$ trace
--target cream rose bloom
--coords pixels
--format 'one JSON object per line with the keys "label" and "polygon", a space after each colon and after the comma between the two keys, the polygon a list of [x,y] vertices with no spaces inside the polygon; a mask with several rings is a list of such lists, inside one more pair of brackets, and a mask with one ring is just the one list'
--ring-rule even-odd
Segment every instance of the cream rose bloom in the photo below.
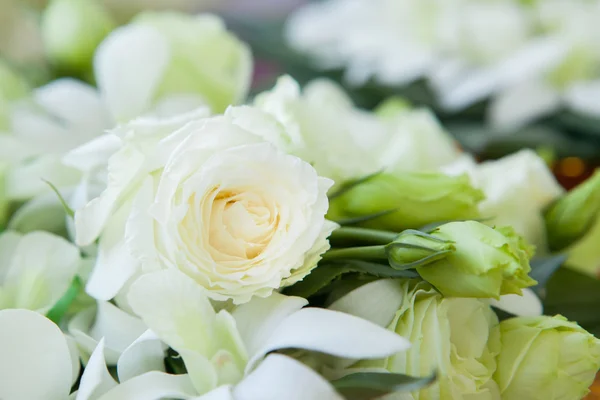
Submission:
{"label": "cream rose bloom", "polygon": [[[327,238],[336,225],[324,219],[329,205],[326,193],[332,184],[330,180],[319,176],[311,165],[294,156],[288,155],[245,128],[241,120],[229,116],[201,117],[196,113],[165,120],[141,119],[119,128],[115,133],[120,136],[121,147],[108,161],[108,184],[103,193],[75,213],[76,241],[85,246],[100,237],[98,261],[87,287],[88,292],[98,299],[107,300],[115,296],[128,280],[138,274],[168,268],[179,269],[205,289],[211,299],[245,303],[255,296],[267,297],[274,290],[300,280],[316,266],[321,254],[330,247]],[[266,130],[275,124],[264,120]],[[255,132],[259,127],[254,120],[252,128]]]}

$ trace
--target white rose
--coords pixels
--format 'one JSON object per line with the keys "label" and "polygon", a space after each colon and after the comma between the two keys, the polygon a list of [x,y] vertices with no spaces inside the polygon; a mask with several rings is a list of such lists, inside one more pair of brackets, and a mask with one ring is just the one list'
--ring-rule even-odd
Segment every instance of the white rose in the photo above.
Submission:
{"label": "white rose", "polygon": [[449,133],[445,131],[436,117],[430,110],[424,108],[398,112],[397,115],[387,117],[392,131],[391,137],[382,150],[381,159],[383,166],[393,171],[413,171],[436,170],[441,167],[451,164],[459,158],[461,154],[460,148]]}
{"label": "white rose", "polygon": [[543,211],[551,202],[559,197],[564,191],[557,181],[544,161],[531,150],[522,150],[498,160],[484,162],[479,166],[475,175],[479,185],[486,195],[486,199],[479,205],[483,217],[491,219],[484,221],[488,224],[501,226],[510,225],[530,243],[536,245],[539,251],[544,251],[546,244],[546,237]]}
{"label": "white rose", "polygon": [[285,128],[284,150],[300,157],[313,165],[319,173],[332,179],[338,184],[350,179],[370,174],[379,168],[379,156],[375,151],[388,137],[387,127],[373,114],[354,107],[351,101],[341,88],[331,81],[317,80],[310,83],[301,91],[298,83],[288,76],[282,76],[272,90],[260,94],[255,100],[255,106],[277,119]]}
{"label": "white rose", "polygon": [[[301,91],[298,83],[288,76],[282,76],[274,88],[257,96],[255,106],[276,119],[285,128],[283,137],[278,137],[274,128],[267,140],[277,143],[280,147],[312,164],[319,173],[332,179],[338,184],[370,174],[385,168],[394,171],[434,169],[453,161],[461,154],[455,143],[429,111],[418,109],[403,110],[382,116],[355,107],[349,97],[335,83],[325,80],[313,80]],[[249,119],[240,114],[244,109],[235,109],[235,117]]]}
{"label": "white rose", "polygon": [[76,212],[75,221],[77,243],[85,246],[100,237],[98,262],[88,284],[88,292],[98,299],[107,300],[115,296],[125,283],[137,273],[176,267],[205,288],[212,299],[221,300],[231,299],[236,303],[247,302],[254,295],[266,297],[274,290],[302,279],[315,267],[321,254],[329,248],[327,238],[336,225],[324,219],[328,206],[326,193],[333,182],[319,176],[311,166],[294,156],[287,155],[236,123],[228,116],[200,118],[186,123],[186,116],[168,121],[137,120],[121,128],[123,145],[108,161],[108,186],[101,195]]}

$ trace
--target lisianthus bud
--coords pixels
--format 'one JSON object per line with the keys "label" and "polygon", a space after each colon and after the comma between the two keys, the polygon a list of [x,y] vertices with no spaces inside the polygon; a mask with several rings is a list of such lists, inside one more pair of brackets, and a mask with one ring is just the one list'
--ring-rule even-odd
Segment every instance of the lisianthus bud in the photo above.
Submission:
{"label": "lisianthus bud", "polygon": [[422,277],[433,285],[445,296],[485,298],[496,298],[504,294],[521,294],[521,288],[535,285],[536,281],[527,275],[530,271],[529,260],[534,251],[510,228],[495,229],[474,221],[448,223],[437,228],[430,235],[444,240],[453,241],[456,250],[440,261],[417,267],[417,271]]}
{"label": "lisianthus bud", "polygon": [[545,219],[548,236],[548,242],[550,249],[555,251],[560,250],[572,244],[585,235],[592,227],[600,210],[600,171],[596,171],[594,175],[576,188],[552,204],[545,213]]}
{"label": "lisianthus bud", "polygon": [[369,221],[363,225],[374,228],[395,231],[420,227],[435,222],[478,218],[478,204],[483,198],[482,192],[472,187],[467,175],[453,177],[438,173],[427,173],[418,172],[414,173],[391,174],[383,173],[373,177],[354,187],[332,200],[330,204],[330,216],[340,219],[372,215],[389,211],[391,212]]}
{"label": "lisianthus bud", "polygon": [[66,70],[84,73],[89,72],[92,65],[92,59],[96,48],[108,33],[114,28],[115,24],[108,13],[99,2],[92,0],[52,0],[45,10],[42,21],[42,32],[47,54],[52,62],[58,67]]}
{"label": "lisianthus bud", "polygon": [[455,250],[454,242],[418,231],[410,230],[406,230],[399,234],[397,238],[391,243],[386,246],[387,250],[388,260],[393,267],[401,269],[411,268],[437,261],[446,257]]}
{"label": "lisianthus bud", "polygon": [[407,111],[411,109],[411,104],[404,98],[398,96],[394,96],[386,99],[381,103],[377,107],[374,111],[376,115],[383,118],[387,118],[396,116],[400,113]]}
{"label": "lisianthus bud", "polygon": [[8,126],[9,111],[8,102],[25,96],[29,92],[29,87],[24,78],[20,76],[17,72],[0,59],[0,131],[7,128]]}
{"label": "lisianthus bud", "polygon": [[21,76],[5,62],[0,59],[0,98],[3,98],[7,100],[13,100],[24,96],[29,92],[29,87],[25,79]]}
{"label": "lisianthus bud", "polygon": [[498,385],[503,399],[557,400],[562,399],[582,399],[588,392],[588,388],[593,381],[596,373],[600,367],[600,341],[578,325],[561,316],[550,317],[546,316],[537,317],[521,317],[505,320],[500,323],[494,336],[499,336],[502,344],[502,350],[497,357],[497,367],[494,378]]}

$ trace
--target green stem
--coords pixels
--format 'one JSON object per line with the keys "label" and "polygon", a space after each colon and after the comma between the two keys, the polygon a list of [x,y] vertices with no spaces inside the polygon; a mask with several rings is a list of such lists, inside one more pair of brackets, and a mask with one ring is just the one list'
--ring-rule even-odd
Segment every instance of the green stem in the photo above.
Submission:
{"label": "green stem", "polygon": [[341,227],[335,230],[334,230],[330,237],[330,241],[333,243],[357,243],[371,245],[385,245],[395,240],[398,235],[397,233],[393,232],[356,227]]}
{"label": "green stem", "polygon": [[376,246],[368,246],[337,249],[330,250],[323,255],[322,260],[327,261],[344,259],[363,260],[387,260],[388,258],[385,246],[380,245]]}

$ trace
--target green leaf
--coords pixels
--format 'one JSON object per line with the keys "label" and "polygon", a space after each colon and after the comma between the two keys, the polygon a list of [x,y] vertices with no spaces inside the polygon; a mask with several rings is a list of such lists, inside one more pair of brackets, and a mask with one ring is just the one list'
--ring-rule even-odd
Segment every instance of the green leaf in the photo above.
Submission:
{"label": "green leaf", "polygon": [[335,221],[342,226],[354,225],[373,220],[393,213],[399,210],[395,207],[394,209],[386,210],[367,215],[349,218],[339,220]]}
{"label": "green leaf", "polygon": [[285,289],[284,291],[286,295],[303,297],[307,298],[314,295],[323,289],[336,279],[347,273],[355,272],[350,266],[330,265],[323,265],[316,268],[306,277],[301,281]]}
{"label": "green leaf", "polygon": [[559,254],[545,257],[538,257],[533,259],[530,264],[532,269],[529,275],[539,283],[532,288],[539,291],[544,288],[551,277],[558,270],[568,257],[566,254]]}
{"label": "green leaf", "polygon": [[436,377],[435,373],[426,377],[414,377],[401,374],[364,372],[347,375],[330,383],[348,400],[368,400],[378,398],[394,392],[409,392],[421,389],[429,385],[435,381]]}
{"label": "green leaf", "polygon": [[349,260],[343,261],[343,265],[347,268],[351,268],[355,272],[359,272],[383,278],[418,278],[419,276],[414,270],[397,270],[393,268],[388,264],[385,265],[381,264],[358,260]]}
{"label": "green leaf", "polygon": [[543,300],[544,308],[544,313],[548,315],[560,314],[573,321],[577,322],[584,328],[590,331],[597,331],[600,327],[600,280],[597,279],[566,267],[558,269],[548,282],[545,289],[545,295]]}
{"label": "green leaf", "polygon": [[55,185],[48,181],[43,179],[44,182],[50,186],[50,187],[57,196],[65,212],[69,217],[74,218],[74,212],[69,206]]}
{"label": "green leaf", "polygon": [[399,233],[394,232],[358,227],[340,227],[332,232],[329,238],[331,245],[337,247],[347,247],[359,245],[385,245],[395,240]]}
{"label": "green leaf", "polygon": [[[384,170],[381,170],[365,176],[364,176],[354,180],[349,181],[345,183],[335,192],[328,196],[330,201],[346,193],[352,189],[360,185],[381,174]],[[391,211],[387,210],[384,212],[388,213]]]}
{"label": "green leaf", "polygon": [[46,317],[58,325],[69,308],[70,306],[79,294],[83,288],[83,284],[80,277],[76,276],[73,280],[70,286],[65,293],[51,309],[47,313]]}
{"label": "green leaf", "polygon": [[335,261],[320,265],[301,281],[291,286],[287,287],[283,292],[287,295],[304,297],[306,298],[313,296],[321,291],[334,281],[346,274],[351,273],[361,273],[382,278],[418,278],[419,276],[415,271],[409,270],[398,271],[387,265],[355,260],[344,260],[342,261]]}

